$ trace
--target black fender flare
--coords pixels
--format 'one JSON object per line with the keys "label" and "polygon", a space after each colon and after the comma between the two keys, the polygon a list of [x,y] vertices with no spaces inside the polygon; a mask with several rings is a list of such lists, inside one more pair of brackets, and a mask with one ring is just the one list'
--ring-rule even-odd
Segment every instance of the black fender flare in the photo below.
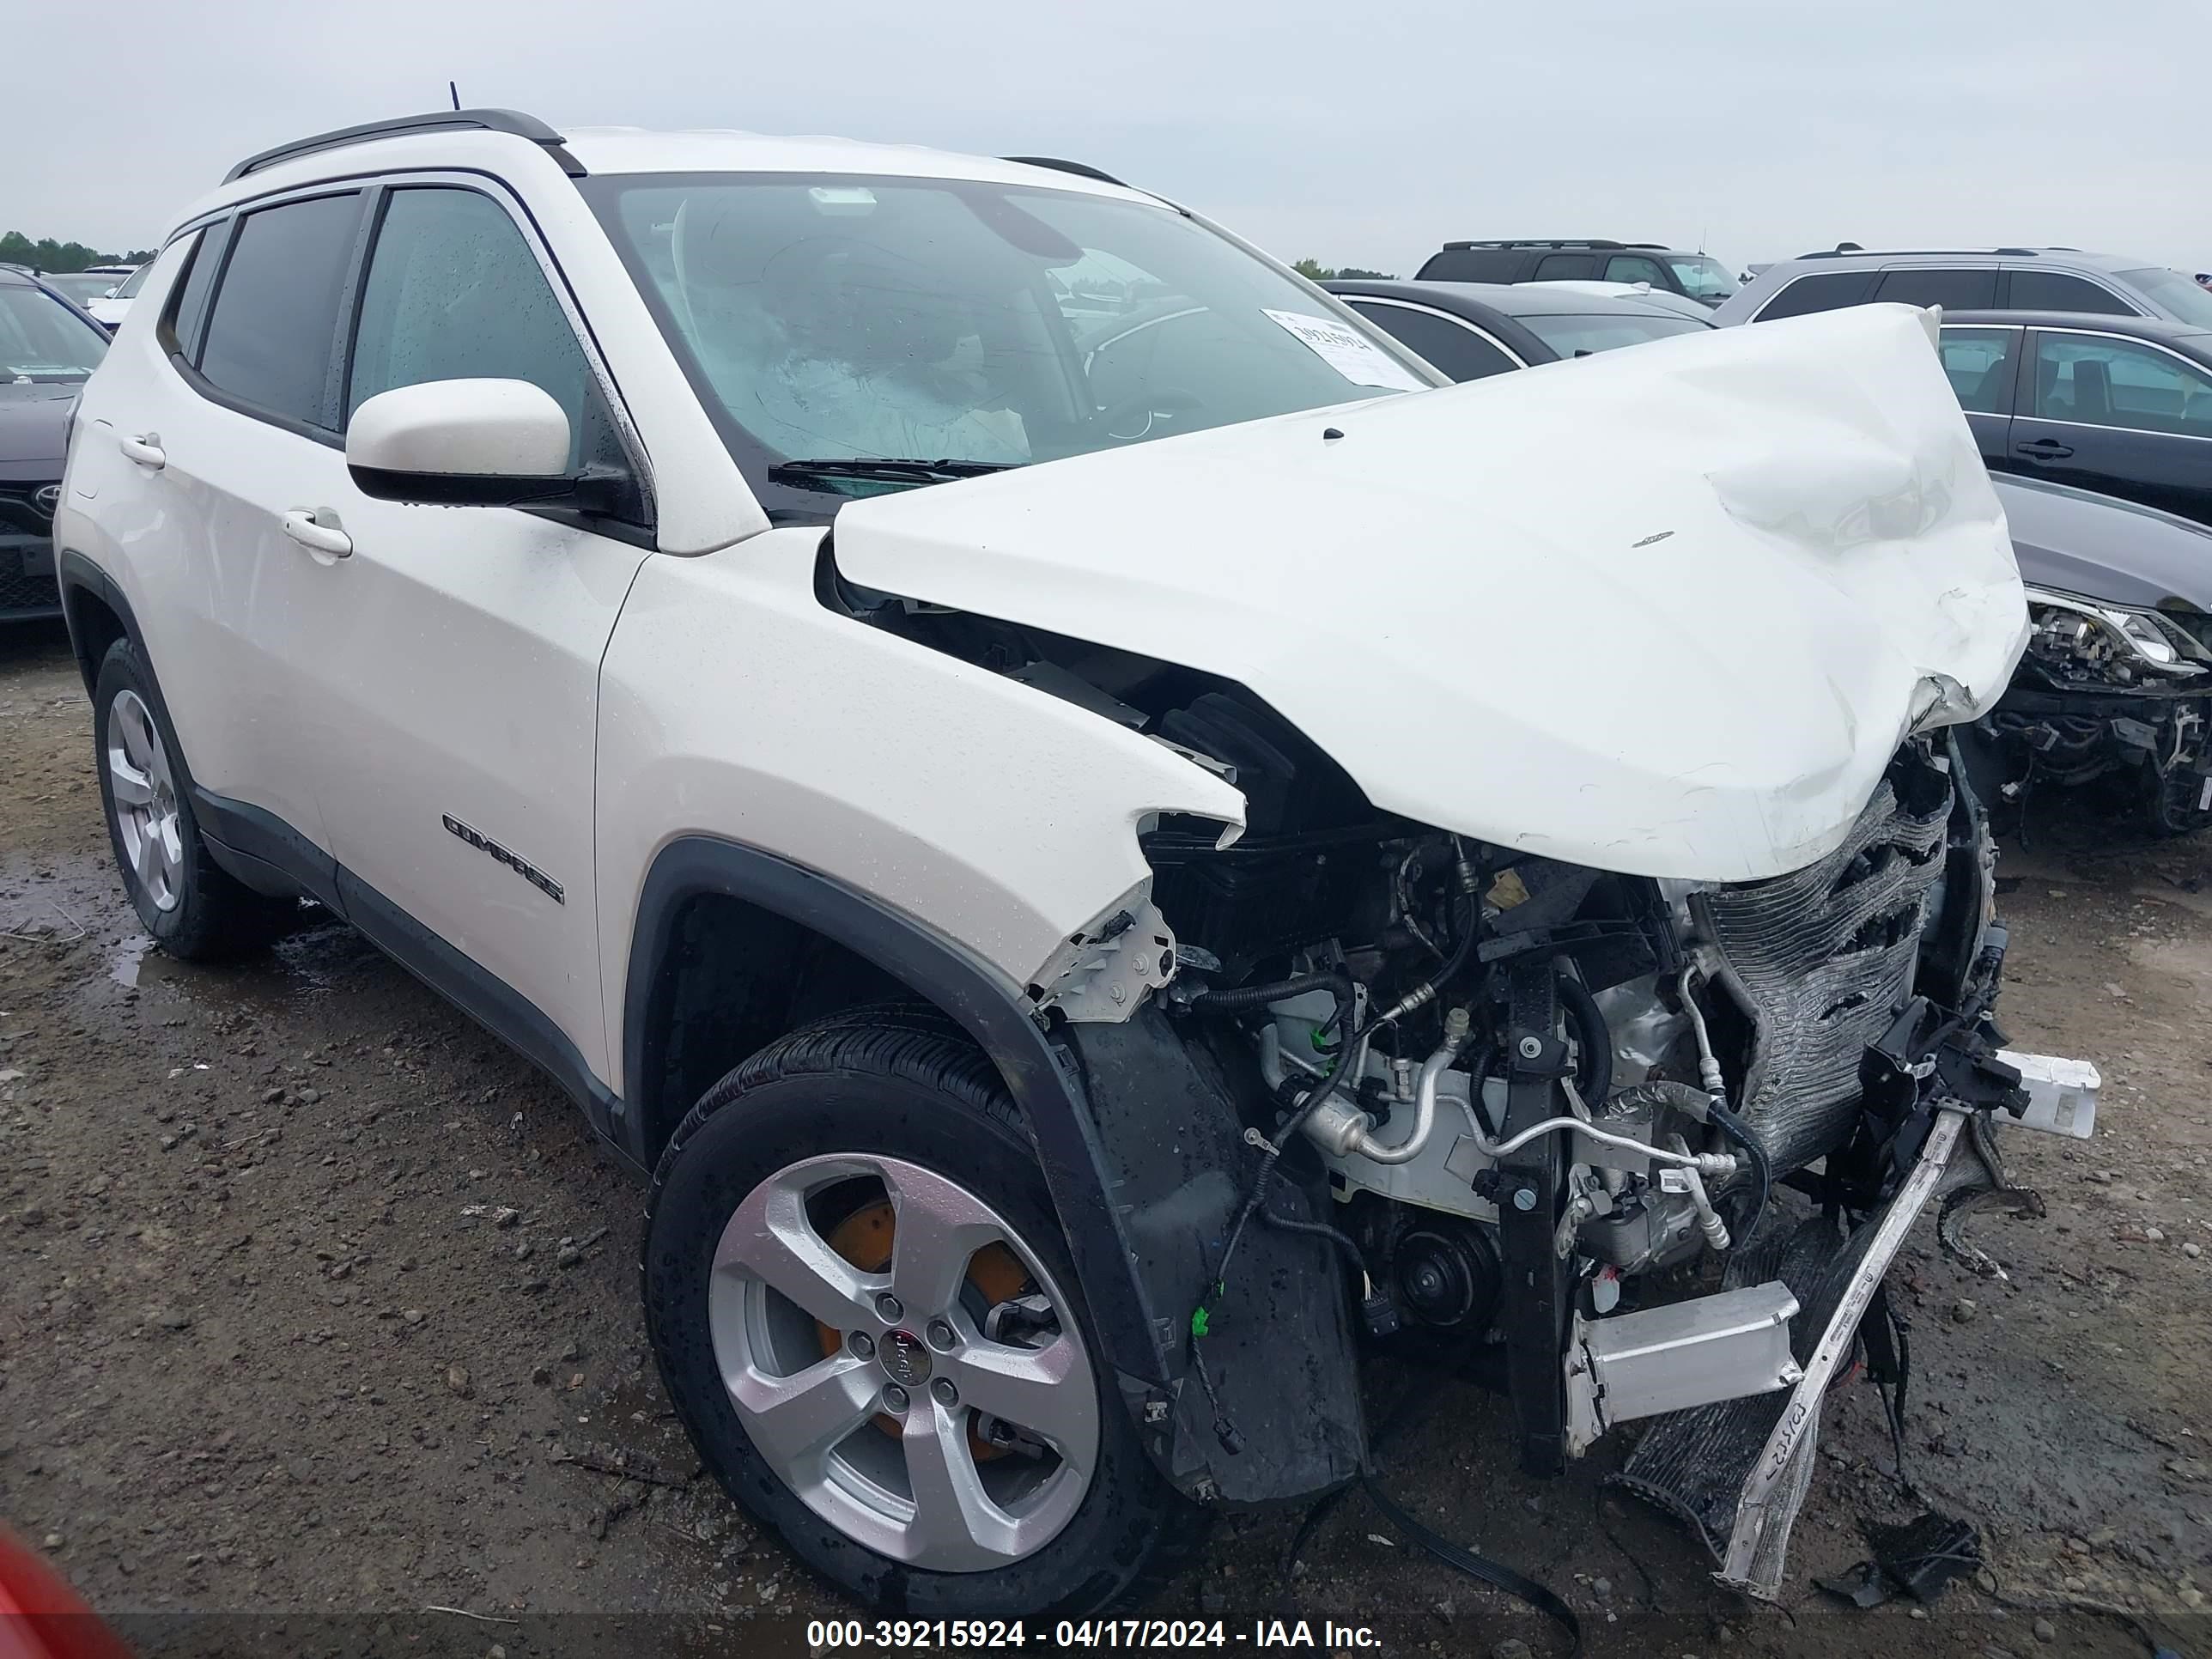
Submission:
{"label": "black fender flare", "polygon": [[650,1124],[640,1097],[647,1079],[659,1075],[649,1010],[656,981],[670,955],[674,927],[688,900],[704,895],[731,896],[812,930],[872,963],[930,1000],[963,1027],[991,1059],[1030,1127],[1041,1164],[1109,1364],[1143,1390],[1167,1385],[1164,1350],[1105,1173],[1107,1165],[1079,1078],[1029,1012],[1018,986],[962,944],[844,883],[765,851],[714,837],[691,835],[672,842],[655,857],[642,887],[631,939],[623,1001],[623,1103],[615,1109],[614,1136],[635,1163],[651,1168]]}
{"label": "black fender flare", "polygon": [[[1190,1309],[1256,1165],[1232,1105],[1156,1006],[1143,1007],[1128,1022],[1071,1026],[1062,1040],[1047,1031],[1013,981],[963,945],[864,892],[775,854],[715,837],[693,835],[670,842],[655,858],[640,893],[623,999],[624,1102],[615,1108],[613,1137],[635,1163],[652,1164],[648,1079],[660,1075],[652,1003],[687,902],[705,894],[733,897],[830,939],[926,997],[963,1027],[991,1059],[1025,1118],[1107,1361],[1150,1458],[1182,1492],[1200,1499],[1261,1504],[1314,1497],[1359,1477],[1368,1454],[1349,1310],[1331,1245],[1306,1234],[1251,1228],[1210,1350],[1222,1407],[1218,1413],[1189,1371]],[[1329,1207],[1326,1196],[1282,1189],[1279,1203],[1313,1219]],[[1224,1413],[1234,1419],[1243,1443],[1232,1452],[1217,1429]]]}
{"label": "black fender flare", "polygon": [[56,578],[72,649],[88,693],[99,672],[100,663],[91,658],[76,599],[79,595],[89,595],[110,610],[120,622],[125,634],[151,665],[146,642],[131,605],[113,578],[86,555],[70,548],[57,550]]}

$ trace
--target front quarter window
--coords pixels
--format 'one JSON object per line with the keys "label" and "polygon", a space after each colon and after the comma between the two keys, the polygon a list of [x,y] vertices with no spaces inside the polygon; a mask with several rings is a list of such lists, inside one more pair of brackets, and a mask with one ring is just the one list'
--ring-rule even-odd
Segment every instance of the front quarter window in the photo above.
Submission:
{"label": "front quarter window", "polygon": [[772,511],[796,488],[814,498],[931,482],[927,471],[865,480],[854,476],[870,460],[947,464],[967,471],[1042,462],[1194,430],[1428,386],[1431,379],[1367,323],[1227,239],[1164,205],[1072,191],[937,179],[718,173],[594,178],[583,186],[726,441]]}

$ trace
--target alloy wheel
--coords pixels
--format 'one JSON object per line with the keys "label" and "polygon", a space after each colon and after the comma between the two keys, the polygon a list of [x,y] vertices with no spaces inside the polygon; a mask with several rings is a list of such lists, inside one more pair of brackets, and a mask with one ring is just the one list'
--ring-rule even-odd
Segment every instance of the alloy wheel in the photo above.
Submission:
{"label": "alloy wheel", "polygon": [[[955,1573],[1005,1567],[1042,1549],[1078,1511],[1098,1465],[1100,1427],[1095,1372],[1069,1304],[1034,1250],[991,1206],[946,1177],[897,1158],[858,1154],[810,1158],[781,1170],[757,1187],[729,1219],[718,1243],[707,1292],[713,1347],[723,1383],[757,1451],[812,1511],[856,1543],[915,1567]],[[889,1207],[888,1259],[872,1261],[852,1246],[850,1220]]]}
{"label": "alloy wheel", "polygon": [[137,691],[127,689],[118,691],[110,705],[105,759],[120,842],[125,860],[144,893],[160,912],[173,911],[181,900],[184,868],[181,814],[172,768],[148,705]]}

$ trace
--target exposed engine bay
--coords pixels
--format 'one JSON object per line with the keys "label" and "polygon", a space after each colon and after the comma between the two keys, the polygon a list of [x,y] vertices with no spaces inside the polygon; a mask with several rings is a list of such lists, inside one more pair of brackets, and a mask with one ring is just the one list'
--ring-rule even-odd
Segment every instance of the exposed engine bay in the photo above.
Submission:
{"label": "exposed engine bay", "polygon": [[[1753,1227],[1775,1182],[1850,1145],[1861,1125],[1863,1058],[1917,991],[1948,1007],[1993,992],[1997,957],[1982,955],[1990,891],[1985,840],[1952,786],[1948,758],[1934,739],[1907,744],[1844,843],[1803,872],[1745,886],[1699,886],[1579,869],[1404,824],[1362,823],[1318,756],[1295,757],[1296,738],[1231,695],[1212,692],[1163,720],[1168,736],[1236,767],[1240,787],[1257,782],[1253,830],[1231,848],[1169,825],[1148,837],[1158,915],[1176,939],[1181,970],[1163,993],[1171,1011],[1233,1027],[1259,1073],[1255,1127],[1310,1142],[1401,1326],[1479,1334],[1497,1312],[1499,1213],[1521,1198],[1502,1170],[1538,1139],[1557,1137],[1565,1196],[1553,1246],[1586,1285],[1594,1313],[1612,1312],[1628,1282],[1724,1249]],[[1514,1081],[1554,1076],[1565,1111],[1534,1126],[1510,1126]],[[1521,1030],[1510,1000],[1540,963],[1559,1013],[1553,1034]]]}
{"label": "exposed engine bay", "polygon": [[[1176,970],[1158,993],[1180,1025],[1247,1077],[1247,1138],[1264,1160],[1238,1223],[1331,1228],[1356,1272],[1367,1336],[1465,1352],[1501,1349],[1528,1467],[1548,1472],[1623,1421],[1774,1395],[1805,1383],[1817,1355],[1792,1347],[1801,1298],[1780,1275],[1726,1276],[1749,1240],[1768,1241],[1819,1209],[1863,1221],[1826,1232],[1848,1267],[1836,1299],[1873,1298],[1905,1227],[1940,1182],[1962,1116],[2056,1111],[2054,1062],[2002,1053],[1990,1015],[2005,944],[1993,915],[1993,845],[1946,738],[1908,740],[1842,842],[1805,869],[1753,884],[1708,884],[1611,875],[1373,817],[1322,758],[1246,698],[1215,690],[1160,717],[1159,735],[1233,771],[1255,804],[1251,833],[1226,848],[1200,829],[1163,823],[1145,842],[1158,876],[1134,934],[1172,945]],[[1775,1584],[1802,1487],[1752,1502],[1732,1547],[1707,1534],[1735,1583],[1761,1594]],[[1320,1224],[1276,1218],[1265,1196],[1276,1159],[1317,1162],[1336,1213]],[[2067,1072],[2069,1133],[2087,1133],[2094,1093]],[[1990,1141],[1980,1139],[1984,1187],[2006,1186]],[[1810,1434],[1792,1441],[1793,1468],[1809,1465]],[[1899,1214],[1891,1200],[1909,1182],[1923,1197]],[[1776,1199],[1786,1182],[1800,1200],[1785,1218]],[[1876,1255],[1866,1231],[1881,1225],[1891,1241]],[[1829,1353],[1811,1405],[1839,1361]]]}
{"label": "exposed engine bay", "polygon": [[[1136,729],[1232,781],[1249,805],[1246,833],[1231,841],[1212,821],[1159,817],[1142,831],[1151,889],[1066,943],[1030,989],[1042,1012],[1079,1040],[1164,1012],[1171,1037],[1234,1104],[1247,1153],[1237,1202],[1199,1246],[1210,1283],[1194,1286],[1188,1359],[1220,1450],[1236,1460],[1246,1443],[1207,1366],[1211,1322],[1233,1294],[1240,1244],[1276,1229],[1328,1240],[1368,1341],[1485,1360],[1513,1400],[1524,1467],[1553,1473],[1624,1420],[1668,1415],[1681,1448],[1653,1432],[1654,1455],[1630,1483],[1693,1522],[1740,1587],[1771,1594],[1808,1469],[1820,1392],[1848,1357],[1905,1228],[1938,1188],[2006,1189],[1986,1123],[1994,1112],[2077,1135],[2094,1124],[2095,1068],[2003,1051],[1991,1016],[2006,937],[1993,918],[1993,844],[1948,732],[1908,738],[1838,844],[1794,872],[1739,884],[1658,879],[1579,867],[1380,813],[1332,759],[1247,690],[1185,669],[840,584],[824,580],[851,612]],[[1720,1492],[1668,1484],[1669,1455]],[[1722,1447],[1699,1419],[1733,1412]],[[1775,1264],[1796,1249],[1798,1286]]]}

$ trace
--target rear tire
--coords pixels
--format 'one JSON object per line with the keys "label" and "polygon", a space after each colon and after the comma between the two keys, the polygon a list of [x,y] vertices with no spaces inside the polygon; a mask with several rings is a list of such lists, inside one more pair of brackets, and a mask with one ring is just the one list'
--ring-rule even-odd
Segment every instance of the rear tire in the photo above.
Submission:
{"label": "rear tire", "polygon": [[[875,1007],[834,1017],[780,1038],[714,1085],[676,1132],[656,1171],[642,1271],[647,1328],[665,1384],[702,1459],[735,1501],[813,1570],[869,1610],[941,1618],[1093,1614],[1142,1594],[1167,1570],[1198,1516],[1146,1460],[1091,1326],[1032,1146],[989,1060],[932,1010]],[[985,1337],[980,1309],[995,1297],[1003,1320],[1017,1291],[1049,1304],[1050,1324],[1003,1343]],[[1031,1424],[990,1415],[991,1380],[1013,1370],[1022,1375]],[[836,1396],[795,1436],[774,1415],[800,1376],[810,1395]],[[875,1223],[886,1257],[864,1270],[839,1217]],[[952,1285],[951,1302],[923,1292],[925,1281]],[[918,1306],[884,1301],[896,1289]]]}
{"label": "rear tire", "polygon": [[112,644],[101,662],[94,692],[94,741],[102,806],[123,884],[146,931],[166,953],[191,961],[233,961],[265,948],[283,930],[297,905],[246,889],[212,860],[192,809],[188,774],[153,674],[127,636]]}

